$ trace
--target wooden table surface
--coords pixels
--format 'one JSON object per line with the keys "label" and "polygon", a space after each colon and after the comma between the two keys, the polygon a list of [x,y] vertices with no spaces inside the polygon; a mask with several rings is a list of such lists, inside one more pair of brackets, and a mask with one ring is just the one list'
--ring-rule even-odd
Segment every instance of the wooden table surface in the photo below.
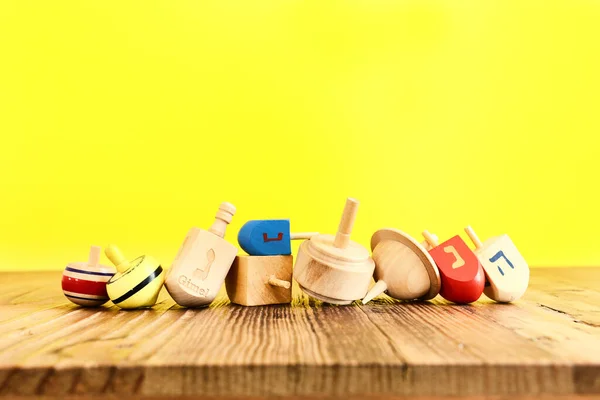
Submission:
{"label": "wooden table surface", "polygon": [[600,268],[550,269],[532,269],[530,286],[524,298],[514,304],[496,304],[484,298],[470,307],[450,305],[439,298],[429,303],[402,303],[384,297],[368,305],[332,306],[308,300],[295,286],[293,306],[242,307],[230,304],[223,293],[208,309],[185,309],[175,305],[164,290],[156,307],[147,310],[123,311],[114,306],[97,309],[80,308],[67,301],[60,288],[60,272],[0,274],[0,397],[28,396],[83,397],[95,395],[144,397],[205,395],[231,397],[278,395],[291,397],[320,396],[345,398],[386,397],[409,395],[438,396],[447,395],[527,397],[540,395],[600,395]]}

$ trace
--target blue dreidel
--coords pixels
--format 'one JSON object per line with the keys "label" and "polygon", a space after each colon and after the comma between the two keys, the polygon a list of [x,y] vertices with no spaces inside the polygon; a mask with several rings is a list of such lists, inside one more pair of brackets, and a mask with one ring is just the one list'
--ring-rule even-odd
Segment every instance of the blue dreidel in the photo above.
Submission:
{"label": "blue dreidel", "polygon": [[291,255],[291,240],[296,240],[309,239],[313,236],[319,234],[315,232],[290,233],[290,223],[289,219],[277,219],[275,220],[252,220],[245,223],[240,230],[238,236],[238,241],[242,249],[250,255],[260,256],[281,255]]}

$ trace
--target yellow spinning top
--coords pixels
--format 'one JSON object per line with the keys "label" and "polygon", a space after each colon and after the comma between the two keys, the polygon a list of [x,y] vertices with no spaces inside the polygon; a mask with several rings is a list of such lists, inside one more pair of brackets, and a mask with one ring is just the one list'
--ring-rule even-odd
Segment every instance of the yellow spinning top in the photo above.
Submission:
{"label": "yellow spinning top", "polygon": [[106,257],[114,264],[118,272],[107,282],[107,291],[110,298],[114,304],[124,309],[132,309],[148,307],[152,307],[156,302],[159,293],[165,279],[165,272],[157,260],[149,256],[141,256],[129,262],[122,253],[119,248],[114,245],[109,245],[105,250]]}

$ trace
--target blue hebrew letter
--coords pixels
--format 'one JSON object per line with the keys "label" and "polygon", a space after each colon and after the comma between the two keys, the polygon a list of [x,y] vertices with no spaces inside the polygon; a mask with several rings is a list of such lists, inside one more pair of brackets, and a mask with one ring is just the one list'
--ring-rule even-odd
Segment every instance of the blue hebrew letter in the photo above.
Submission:
{"label": "blue hebrew letter", "polygon": [[[511,269],[514,269],[514,266],[511,262],[505,255],[502,250],[497,252],[494,256],[489,259],[489,261],[493,263],[497,261],[502,258],[507,262]],[[504,276],[504,273],[500,266],[497,266],[500,273]]]}

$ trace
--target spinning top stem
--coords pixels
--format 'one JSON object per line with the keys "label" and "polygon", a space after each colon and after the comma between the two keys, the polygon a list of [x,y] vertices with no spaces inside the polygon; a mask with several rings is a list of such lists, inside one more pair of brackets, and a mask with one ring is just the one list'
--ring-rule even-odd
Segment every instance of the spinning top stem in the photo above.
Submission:
{"label": "spinning top stem", "polygon": [[219,209],[216,214],[214,223],[212,225],[208,230],[210,232],[222,238],[224,237],[227,226],[231,221],[234,214],[235,214],[236,210],[235,206],[232,204],[227,202],[223,202],[219,207]]}
{"label": "spinning top stem", "polygon": [[118,271],[122,273],[126,271],[130,267],[130,263],[125,257],[117,246],[110,244],[105,250],[105,254],[110,261],[114,264]]}
{"label": "spinning top stem", "polygon": [[483,244],[482,243],[474,231],[471,226],[467,226],[464,230],[471,240],[477,249],[479,249],[483,248]]}
{"label": "spinning top stem", "polygon": [[347,198],[345,206],[335,239],[333,243],[334,247],[343,249],[347,247],[350,241],[350,237],[358,209],[359,201],[353,198]]}
{"label": "spinning top stem", "polygon": [[88,266],[93,267],[97,266],[100,260],[101,251],[101,247],[97,246],[91,246],[89,255],[88,260]]}
{"label": "spinning top stem", "polygon": [[382,280],[378,280],[363,299],[361,304],[366,304],[374,298],[381,294],[387,290],[387,285],[385,281]]}

